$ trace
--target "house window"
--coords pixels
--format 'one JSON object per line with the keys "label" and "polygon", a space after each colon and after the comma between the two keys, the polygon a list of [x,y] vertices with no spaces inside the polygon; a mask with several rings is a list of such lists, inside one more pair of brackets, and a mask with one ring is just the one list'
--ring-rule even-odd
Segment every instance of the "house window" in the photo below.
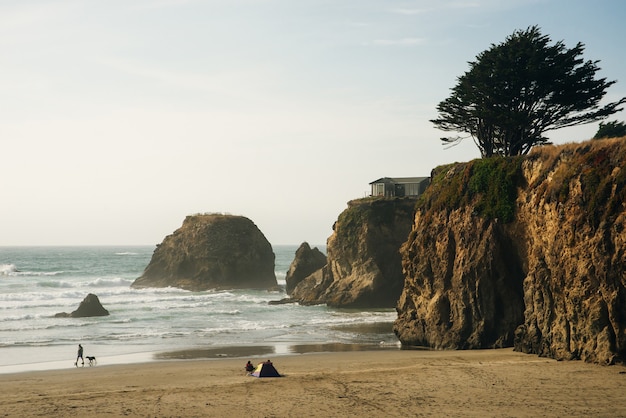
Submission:
{"label": "house window", "polygon": [[372,195],[375,196],[380,196],[384,195],[384,184],[382,183],[375,183],[377,184],[373,184],[373,188]]}
{"label": "house window", "polygon": [[407,196],[415,196],[419,195],[419,184],[415,183],[409,183],[405,185],[405,191]]}

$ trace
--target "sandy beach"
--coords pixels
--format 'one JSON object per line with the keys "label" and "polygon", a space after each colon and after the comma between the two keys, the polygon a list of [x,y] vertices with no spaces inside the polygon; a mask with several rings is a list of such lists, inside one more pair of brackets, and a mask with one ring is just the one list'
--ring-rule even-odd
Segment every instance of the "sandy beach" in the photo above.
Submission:
{"label": "sandy beach", "polygon": [[[613,417],[626,416],[626,367],[620,365],[608,367],[588,364],[578,361],[562,362],[514,352],[510,349],[470,351],[433,351],[409,350],[320,353],[281,356],[271,359],[283,378],[258,378],[247,376],[243,369],[245,359],[159,361],[134,365],[109,365],[0,375],[0,416],[17,417],[47,416],[114,417],[238,417],[350,417],[373,416],[399,417],[416,416],[556,416],[598,416]],[[251,358],[254,364],[261,362],[265,358]]]}

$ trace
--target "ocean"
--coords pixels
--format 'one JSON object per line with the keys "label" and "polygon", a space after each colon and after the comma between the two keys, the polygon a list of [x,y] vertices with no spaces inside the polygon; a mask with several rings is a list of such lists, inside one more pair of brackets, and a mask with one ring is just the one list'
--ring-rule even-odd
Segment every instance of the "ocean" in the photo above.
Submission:
{"label": "ocean", "polygon": [[[337,309],[324,306],[301,306],[297,304],[272,305],[267,302],[288,297],[284,291],[238,290],[192,292],[174,288],[133,289],[129,286],[143,271],[150,261],[154,246],[104,246],[100,247],[0,247],[0,373],[5,373],[74,367],[78,344],[82,344],[85,356],[96,356],[98,364],[119,364],[169,359],[239,357],[263,357],[321,351],[372,349],[399,349],[399,343],[390,328],[397,314],[394,309],[369,310]],[[74,311],[89,293],[97,295],[103,307],[109,311],[110,316],[83,318],[55,318],[56,313]],[[274,246],[276,278],[284,290],[285,276],[299,246]],[[326,246],[317,246],[323,253]]]}

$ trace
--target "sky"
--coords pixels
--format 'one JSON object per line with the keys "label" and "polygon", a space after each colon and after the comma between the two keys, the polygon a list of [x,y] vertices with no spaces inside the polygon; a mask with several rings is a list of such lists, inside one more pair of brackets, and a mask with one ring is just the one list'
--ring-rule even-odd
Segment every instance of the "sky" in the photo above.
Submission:
{"label": "sky", "polygon": [[[331,234],[333,224],[350,200],[368,196],[371,182],[382,177],[428,176],[437,165],[471,160],[481,156],[471,138],[452,148],[443,146],[439,138],[451,134],[437,130],[429,120],[437,117],[436,108],[477,55],[516,31],[536,25],[555,42],[562,40],[570,48],[581,42],[586,46],[583,59],[600,61],[598,77],[616,80],[602,103],[626,97],[626,3],[621,0],[185,0],[1,0],[0,5],[0,246],[41,245],[156,245],[182,225],[185,216],[200,213],[225,213],[249,217],[273,245],[309,243],[322,246]],[[598,123],[552,131],[548,136],[555,143],[586,141],[596,133]],[[626,120],[622,111],[608,120]]]}

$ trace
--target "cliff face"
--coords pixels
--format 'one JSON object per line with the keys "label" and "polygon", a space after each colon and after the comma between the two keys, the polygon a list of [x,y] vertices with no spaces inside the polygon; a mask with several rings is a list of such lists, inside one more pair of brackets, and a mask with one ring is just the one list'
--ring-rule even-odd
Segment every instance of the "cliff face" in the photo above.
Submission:
{"label": "cliff face", "polygon": [[142,275],[133,283],[131,287],[177,287],[193,291],[212,289],[247,288],[273,288],[277,286],[274,268],[274,255],[271,245],[254,223],[245,217],[216,214],[187,216],[181,227],[172,234],[166,237],[156,249],[149,264]]}
{"label": "cliff face", "polygon": [[397,306],[398,316],[393,329],[403,344],[429,346],[439,348],[480,348],[514,346],[515,350],[560,359],[582,359],[586,361],[607,364],[626,357],[626,139],[594,141],[557,147],[542,147],[524,158],[503,160],[498,163],[480,160],[441,168],[434,174],[435,180],[418,206],[412,231],[402,250],[405,286]]}
{"label": "cliff face", "polygon": [[525,321],[516,332],[515,348],[519,351],[534,353],[559,359],[579,358],[592,362],[609,363],[626,357],[626,139],[591,142],[538,154],[525,165],[524,173],[531,187],[521,190],[518,200],[520,206],[519,231],[528,245],[520,246],[528,263],[524,285]]}
{"label": "cliff face", "polygon": [[402,290],[404,281],[401,267],[400,246],[406,239],[411,228],[414,210],[415,199],[363,199],[349,202],[348,207],[339,217],[334,226],[334,231],[327,243],[327,262],[326,266],[300,281],[291,293],[291,297],[303,304],[325,304],[336,307],[356,307],[365,308],[394,307]]}
{"label": "cliff face", "polygon": [[512,346],[514,330],[523,321],[522,267],[510,239],[499,224],[486,221],[472,214],[471,207],[449,213],[439,212],[430,217],[418,213],[415,219],[416,225],[429,225],[412,233],[407,244],[403,247],[406,284],[398,304],[399,317],[393,329],[404,344],[458,349]]}

